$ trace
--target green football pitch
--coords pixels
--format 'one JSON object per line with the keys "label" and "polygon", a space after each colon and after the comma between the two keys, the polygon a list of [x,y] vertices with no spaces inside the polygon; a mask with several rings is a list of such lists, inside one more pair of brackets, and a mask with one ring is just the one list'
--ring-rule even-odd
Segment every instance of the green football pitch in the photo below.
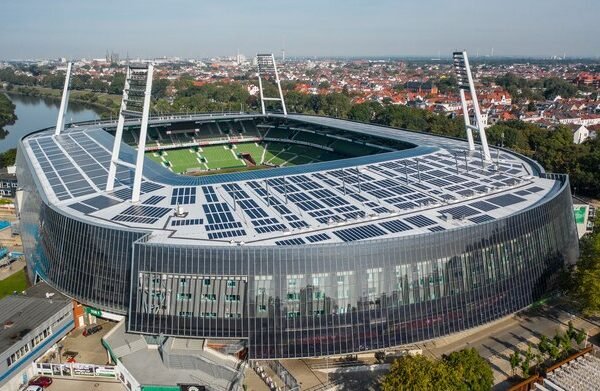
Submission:
{"label": "green football pitch", "polygon": [[341,158],[338,154],[306,146],[273,142],[264,144],[250,143],[244,143],[232,145],[216,145],[192,148],[172,149],[160,151],[147,152],[146,156],[152,160],[159,163],[177,173],[184,174],[189,170],[208,172],[223,169],[229,172],[246,170],[247,166],[241,154],[247,153],[251,155],[257,166],[267,165],[276,166],[290,166],[330,160]]}

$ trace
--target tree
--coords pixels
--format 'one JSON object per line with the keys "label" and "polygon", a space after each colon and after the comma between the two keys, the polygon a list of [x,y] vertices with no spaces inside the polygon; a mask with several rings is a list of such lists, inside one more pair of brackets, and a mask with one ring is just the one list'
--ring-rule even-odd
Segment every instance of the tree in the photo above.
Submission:
{"label": "tree", "polygon": [[587,332],[583,329],[579,330],[578,330],[575,335],[574,338],[578,346],[582,346],[580,345],[586,340],[587,336]]}
{"label": "tree", "polygon": [[514,376],[515,370],[516,368],[520,367],[522,359],[519,351],[514,351],[509,357],[509,361],[511,368],[513,376]]}
{"label": "tree", "polygon": [[392,365],[389,372],[380,383],[383,391],[410,390],[435,390],[462,391],[473,390],[477,391],[490,390],[493,384],[493,375],[490,365],[479,355],[475,349],[464,349],[445,356],[440,360],[431,359],[424,356],[405,356],[395,361]]}
{"label": "tree", "polygon": [[478,391],[490,390],[493,385],[493,372],[489,363],[484,360],[474,348],[460,350],[442,358],[451,370],[449,371],[455,371],[467,390]]}
{"label": "tree", "polygon": [[335,117],[346,118],[350,110],[352,105],[351,101],[349,97],[343,94],[337,93],[330,93],[325,96],[324,103],[322,109],[325,115]]}
{"label": "tree", "polygon": [[124,86],[125,80],[125,74],[120,72],[114,74],[112,80],[111,80],[107,89],[107,93],[114,94],[118,95],[122,94]]}
{"label": "tree", "polygon": [[531,366],[531,362],[533,358],[533,354],[531,349],[531,345],[528,345],[528,349],[524,355],[524,359],[521,362],[520,368],[522,372],[522,376],[526,378],[529,377],[530,373]]}
{"label": "tree", "polygon": [[168,79],[160,78],[159,79],[153,80],[152,86],[152,90],[151,94],[154,99],[158,99],[166,97],[167,86],[168,87],[170,83]]}
{"label": "tree", "polygon": [[560,346],[556,344],[554,340],[552,340],[552,342],[549,347],[549,354],[552,361],[556,361],[560,357],[561,351],[559,347]]}
{"label": "tree", "polygon": [[352,120],[364,122],[369,122],[373,120],[377,114],[382,108],[380,104],[376,102],[366,102],[364,103],[356,104],[352,106],[348,113],[348,118]]}
{"label": "tree", "polygon": [[538,345],[538,350],[543,354],[549,354],[551,347],[552,342],[551,341],[547,336],[543,335],[542,335],[541,339]]}
{"label": "tree", "polygon": [[594,316],[600,314],[600,233],[597,229],[593,234],[587,235],[580,241],[580,258],[577,264],[577,268],[574,272],[572,277],[573,281],[571,294],[576,300],[582,312],[586,316]]}
{"label": "tree", "polygon": [[328,89],[330,88],[330,84],[329,81],[325,80],[320,83],[319,82],[318,88],[321,89]]}
{"label": "tree", "polygon": [[8,150],[3,153],[0,153],[0,167],[6,167],[11,166],[15,164],[17,151],[16,148],[13,148]]}
{"label": "tree", "polygon": [[453,390],[458,380],[457,376],[450,373],[447,366],[441,361],[431,359],[421,355],[413,356],[407,355],[394,361],[389,372],[384,378],[381,383],[381,390],[386,391],[411,390]]}
{"label": "tree", "polygon": [[572,345],[571,339],[567,332],[561,335],[559,344],[562,354],[563,357],[567,357],[571,351]]}

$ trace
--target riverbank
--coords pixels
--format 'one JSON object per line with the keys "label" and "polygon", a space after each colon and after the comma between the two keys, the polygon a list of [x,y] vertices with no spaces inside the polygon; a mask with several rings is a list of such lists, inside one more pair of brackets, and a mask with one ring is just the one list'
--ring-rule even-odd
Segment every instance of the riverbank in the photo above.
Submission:
{"label": "riverbank", "polygon": [[[71,90],[69,96],[69,101],[93,106],[101,110],[103,116],[116,115],[119,109],[122,96],[103,93],[98,93],[90,91]],[[35,86],[19,86],[15,85],[9,90],[0,88],[0,92],[4,92],[12,94],[17,94],[25,96],[31,96],[61,100],[62,94],[62,90]]]}
{"label": "riverbank", "polygon": [[16,108],[12,101],[4,94],[0,94],[0,131],[4,126],[14,124],[17,118],[15,111]]}

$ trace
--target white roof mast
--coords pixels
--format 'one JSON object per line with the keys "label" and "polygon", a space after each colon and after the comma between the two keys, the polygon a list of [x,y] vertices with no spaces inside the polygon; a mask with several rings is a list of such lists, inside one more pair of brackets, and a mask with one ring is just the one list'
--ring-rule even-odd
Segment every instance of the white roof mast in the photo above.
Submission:
{"label": "white roof mast", "polygon": [[[453,63],[458,82],[462,107],[469,146],[469,150],[474,151],[475,147],[472,132],[473,129],[479,133],[482,148],[483,160],[490,162],[492,161],[486,136],[482,116],[476,94],[468,57],[466,51],[453,53]],[[473,106],[475,121],[475,125],[471,124],[465,92],[465,90],[469,90]]]}
{"label": "white roof mast", "polygon": [[69,90],[71,79],[72,63],[68,61],[67,66],[64,85],[60,107],[58,115],[57,122],[54,135],[57,136],[64,130],[65,121],[65,117],[67,110],[68,106],[69,94]]}
{"label": "white roof mast", "polygon": [[[258,69],[258,76],[259,88],[261,103],[262,114],[266,115],[265,101],[280,101],[283,111],[284,116],[287,116],[287,112],[281,86],[275,59],[273,54],[257,54],[256,57]],[[264,97],[263,86],[263,78],[268,78],[275,82],[278,88],[279,96],[278,98],[268,97]]]}
{"label": "white roof mast", "polygon": [[[106,191],[113,191],[116,177],[117,165],[124,166],[134,170],[134,178],[131,202],[135,203],[139,202],[144,161],[144,156],[150,106],[153,72],[153,64],[142,65],[129,65],[127,69],[126,77],[121,106],[119,115],[106,187]],[[120,148],[125,120],[140,120],[140,130],[136,161],[135,165],[119,159]]]}

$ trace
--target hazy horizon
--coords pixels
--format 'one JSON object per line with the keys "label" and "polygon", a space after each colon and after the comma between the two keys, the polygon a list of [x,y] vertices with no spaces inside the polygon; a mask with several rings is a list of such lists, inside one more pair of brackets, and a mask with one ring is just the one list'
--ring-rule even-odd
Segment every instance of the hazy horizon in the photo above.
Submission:
{"label": "hazy horizon", "polygon": [[207,3],[201,4],[188,0],[165,2],[136,0],[124,3],[114,0],[99,2],[82,2],[74,0],[59,0],[53,2],[23,1],[4,3],[0,17],[0,59],[73,58],[103,58],[108,49],[124,56],[148,58],[166,57],[199,58],[233,55],[237,52],[250,56],[262,51],[279,53],[285,48],[287,57],[437,57],[448,58],[452,51],[465,48],[473,56],[494,53],[494,57],[545,58],[554,56],[572,58],[599,58],[600,52],[596,37],[600,36],[600,25],[596,19],[600,12],[600,2],[591,0],[549,0],[543,3],[507,0],[503,2],[485,3],[469,0],[444,1],[440,0],[404,4],[387,0],[377,2],[314,0],[288,4],[270,0],[255,3],[232,0],[224,4]]}

